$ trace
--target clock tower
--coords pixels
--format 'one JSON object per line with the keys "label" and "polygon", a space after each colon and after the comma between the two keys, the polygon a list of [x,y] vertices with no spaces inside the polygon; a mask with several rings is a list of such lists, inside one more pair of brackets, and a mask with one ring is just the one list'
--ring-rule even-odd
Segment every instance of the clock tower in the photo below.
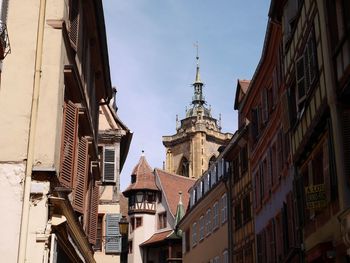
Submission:
{"label": "clock tower", "polygon": [[166,158],[165,169],[169,172],[192,178],[198,178],[207,170],[211,163],[215,160],[219,153],[218,148],[228,143],[232,137],[232,133],[222,133],[219,121],[211,116],[211,109],[206,106],[205,98],[203,95],[203,88],[204,84],[201,80],[200,75],[199,59],[198,54],[196,58],[197,62],[195,80],[193,84],[194,92],[190,108],[186,110],[186,117],[180,121],[177,120],[175,135],[163,136],[163,144],[166,148]]}

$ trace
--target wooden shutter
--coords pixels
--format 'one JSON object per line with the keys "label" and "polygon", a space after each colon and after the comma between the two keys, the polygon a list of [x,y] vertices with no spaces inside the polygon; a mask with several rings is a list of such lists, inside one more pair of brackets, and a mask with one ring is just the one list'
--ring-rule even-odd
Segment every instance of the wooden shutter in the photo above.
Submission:
{"label": "wooden shutter", "polygon": [[261,201],[260,194],[260,187],[259,176],[260,178],[259,173],[259,169],[258,169],[253,176],[255,180],[255,198],[256,204],[255,208],[257,209],[260,208]]}
{"label": "wooden shutter", "polygon": [[296,71],[297,89],[297,102],[298,104],[302,102],[304,99],[306,94],[305,85],[305,77],[304,60],[304,56],[301,56],[296,62]]}
{"label": "wooden shutter", "polygon": [[289,113],[290,109],[289,105],[289,101],[288,90],[284,91],[281,97],[282,109],[282,124],[283,130],[286,134],[290,128],[290,120]]}
{"label": "wooden shutter", "polygon": [[91,183],[93,184],[91,188],[90,204],[89,217],[89,241],[92,245],[96,243],[97,233],[97,227],[98,213],[99,193],[99,189],[98,184],[97,186],[94,180]]}
{"label": "wooden shutter", "polygon": [[328,141],[328,137],[327,135],[326,139],[323,144],[323,153],[322,159],[324,183],[326,188],[326,191],[327,201],[331,200],[331,183],[329,171],[329,156]]}
{"label": "wooden shutter", "polygon": [[76,146],[78,127],[78,108],[70,101],[64,105],[63,120],[63,127],[61,148],[61,152],[60,173],[59,180],[62,186],[69,187],[67,188],[72,188],[73,177],[75,161],[75,156]]}
{"label": "wooden shutter", "polygon": [[278,177],[277,175],[278,179],[282,171],[283,166],[283,162],[282,141],[282,134],[279,132],[278,131],[277,138],[277,171]]}
{"label": "wooden shutter", "polygon": [[295,243],[295,239],[294,217],[294,202],[292,193],[290,192],[287,196],[287,215],[288,229],[288,238],[289,248],[293,247]]}
{"label": "wooden shutter", "polygon": [[344,161],[344,167],[345,175],[349,183],[350,181],[350,110],[345,110],[342,115],[343,125],[343,139],[344,155],[343,155],[345,160]]}
{"label": "wooden shutter", "polygon": [[76,51],[77,49],[78,44],[79,28],[79,0],[70,0],[69,17],[69,38],[72,46]]}
{"label": "wooden shutter", "polygon": [[105,148],[104,149],[104,154],[103,173],[103,181],[109,183],[116,183],[116,178],[115,173],[116,175],[115,166],[115,149],[113,148],[107,147]]}
{"label": "wooden shutter", "polygon": [[268,195],[269,197],[272,186],[273,179],[272,178],[273,174],[272,173],[272,167],[271,163],[272,159],[272,152],[270,147],[267,152],[267,158],[266,156],[267,165],[267,169],[266,178],[267,176],[266,183],[267,181],[266,189],[267,187],[266,191],[267,197]]}
{"label": "wooden shutter", "polygon": [[74,190],[73,207],[77,212],[83,213],[84,211],[85,201],[87,189],[87,175],[89,166],[88,149],[88,140],[84,137],[83,137],[79,140],[78,149],[76,163],[76,174],[74,180]]}
{"label": "wooden shutter", "polygon": [[268,107],[268,100],[267,89],[263,89],[262,92],[261,97],[262,95],[262,119],[263,123],[266,123],[268,120],[268,112],[269,114]]}
{"label": "wooden shutter", "polygon": [[121,236],[119,230],[119,228],[120,214],[106,214],[106,228],[105,235],[106,237],[105,252],[109,254],[118,253],[122,252],[121,251]]}

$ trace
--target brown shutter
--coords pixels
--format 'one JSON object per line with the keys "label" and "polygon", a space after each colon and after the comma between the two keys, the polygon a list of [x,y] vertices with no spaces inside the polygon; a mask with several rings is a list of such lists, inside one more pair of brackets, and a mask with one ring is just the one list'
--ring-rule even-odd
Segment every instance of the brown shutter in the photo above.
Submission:
{"label": "brown shutter", "polygon": [[259,171],[260,173],[259,168],[256,173],[253,175],[255,180],[255,193],[256,207],[255,207],[256,209],[260,208],[261,199],[260,198],[260,192],[259,173]]}
{"label": "brown shutter", "polygon": [[328,139],[328,135],[327,137],[323,144],[323,156],[322,160],[323,164],[323,174],[326,191],[327,201],[331,200],[331,183],[329,171],[329,158]]}
{"label": "brown shutter", "polygon": [[59,180],[62,185],[69,188],[72,188],[75,159],[76,144],[78,127],[77,128],[78,116],[78,108],[70,101],[64,105],[63,122],[62,142],[61,147],[61,152],[60,173]]}
{"label": "brown shutter", "polygon": [[79,212],[84,213],[84,205],[86,196],[87,180],[87,175],[89,166],[88,151],[88,140],[84,137],[83,137],[79,140],[77,157],[76,164],[76,175],[74,179],[74,192],[73,207],[74,209]]}
{"label": "brown shutter", "polygon": [[284,133],[288,132],[289,128],[290,130],[290,125],[289,108],[290,108],[289,105],[288,90],[284,91],[281,97],[282,119],[282,125]]}
{"label": "brown shutter", "polygon": [[281,132],[278,132],[277,137],[277,177],[281,176],[281,174],[283,166],[283,160],[282,143],[282,136]]}
{"label": "brown shutter", "polygon": [[287,212],[288,218],[287,216],[288,228],[289,247],[289,248],[293,247],[295,243],[295,239],[294,234],[295,234],[294,227],[294,209],[293,196],[291,192],[287,195]]}
{"label": "brown shutter", "polygon": [[95,244],[96,243],[97,231],[98,208],[99,198],[99,188],[97,184],[93,181],[93,184],[91,190],[91,201],[89,213],[89,241],[91,244]]}

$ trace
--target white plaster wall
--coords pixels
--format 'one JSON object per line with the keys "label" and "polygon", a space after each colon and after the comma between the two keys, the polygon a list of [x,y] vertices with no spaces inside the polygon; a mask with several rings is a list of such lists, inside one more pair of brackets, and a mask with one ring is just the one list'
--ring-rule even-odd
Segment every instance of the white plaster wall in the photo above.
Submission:
{"label": "white plaster wall", "polygon": [[48,221],[48,200],[47,196],[49,191],[50,186],[50,182],[40,182],[32,181],[32,190],[34,185],[36,185],[35,189],[39,189],[40,193],[35,193],[35,195],[31,195],[30,201],[29,222],[29,227],[27,243],[26,254],[27,254],[26,259],[29,262],[43,262],[45,251],[45,242],[49,238],[51,230],[50,226],[47,225]]}
{"label": "white plaster wall", "polygon": [[6,262],[16,262],[17,260],[18,245],[19,239],[20,226],[22,203],[22,183],[24,178],[25,168],[25,163],[17,164],[6,164],[0,163],[0,201],[0,209],[1,213],[0,222],[0,231],[1,235],[0,242],[0,252],[1,258],[6,259]]}
{"label": "white plaster wall", "polygon": [[143,214],[137,214],[134,216],[142,216],[143,218],[143,222],[142,227],[137,228],[130,234],[129,235],[129,240],[132,239],[133,241],[133,253],[128,255],[128,262],[133,263],[142,263],[142,258],[141,251],[139,245],[150,238],[155,232],[156,230],[156,219],[155,215]]}

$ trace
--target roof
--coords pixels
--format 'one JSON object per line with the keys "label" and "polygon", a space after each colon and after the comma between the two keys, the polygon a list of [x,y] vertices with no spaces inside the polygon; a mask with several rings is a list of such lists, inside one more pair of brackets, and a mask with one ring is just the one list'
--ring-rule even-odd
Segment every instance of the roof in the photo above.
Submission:
{"label": "roof", "polygon": [[183,206],[187,208],[190,197],[188,191],[193,185],[197,180],[167,172],[163,170],[159,169],[155,169],[155,173],[159,180],[160,186],[166,199],[171,214],[175,217],[179,200],[179,192],[182,192],[182,200]]}
{"label": "roof", "polygon": [[238,107],[240,103],[244,97],[247,92],[248,88],[249,88],[250,80],[242,80],[238,79],[237,82],[236,92],[234,105],[234,109],[238,109]]}
{"label": "roof", "polygon": [[159,190],[155,182],[155,177],[152,169],[148,163],[144,155],[142,155],[139,161],[133,170],[131,176],[136,176],[135,181],[131,183],[128,187],[123,193],[124,195],[128,196],[128,192],[135,190],[150,190],[159,191]]}
{"label": "roof", "polygon": [[149,239],[144,242],[139,245],[141,246],[146,246],[162,242],[163,241],[172,233],[172,230],[168,230],[163,232],[153,234]]}

